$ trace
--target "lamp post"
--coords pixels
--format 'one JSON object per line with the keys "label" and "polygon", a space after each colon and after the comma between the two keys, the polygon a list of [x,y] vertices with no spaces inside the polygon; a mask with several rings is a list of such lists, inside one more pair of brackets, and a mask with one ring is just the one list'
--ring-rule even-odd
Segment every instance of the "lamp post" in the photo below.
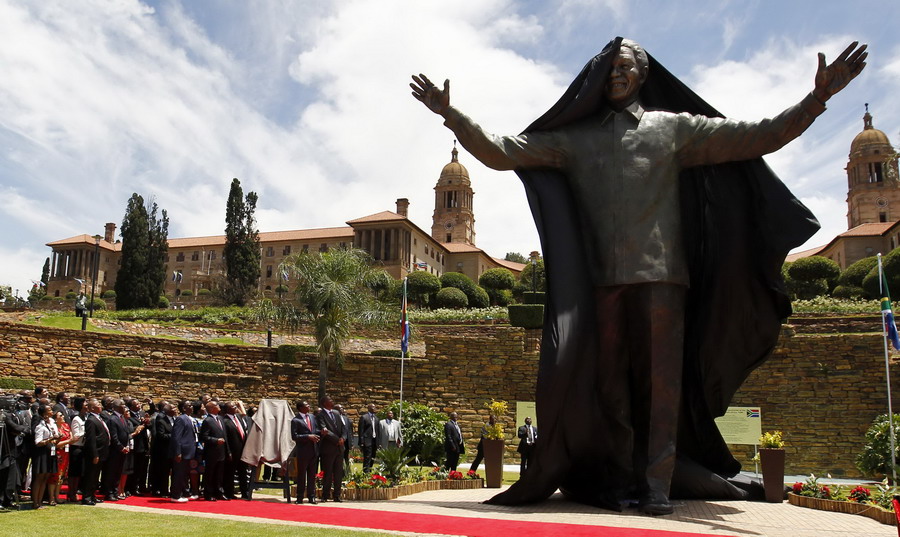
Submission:
{"label": "lamp post", "polygon": [[531,260],[532,270],[532,282],[533,292],[536,292],[536,282],[537,278],[536,269],[536,258],[532,256]]}
{"label": "lamp post", "polygon": [[90,312],[89,314],[91,318],[93,317],[96,282],[99,272],[99,245],[102,237],[98,234],[93,237],[95,241],[94,262],[94,267],[92,278],[91,300],[90,305]]}

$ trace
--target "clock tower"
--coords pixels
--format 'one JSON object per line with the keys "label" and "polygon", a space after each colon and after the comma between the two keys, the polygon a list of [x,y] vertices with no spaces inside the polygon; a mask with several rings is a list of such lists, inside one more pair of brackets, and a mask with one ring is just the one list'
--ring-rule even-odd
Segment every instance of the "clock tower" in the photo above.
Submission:
{"label": "clock tower", "polygon": [[475,221],[472,207],[473,193],[468,172],[464,166],[458,162],[458,153],[454,140],[451,162],[444,166],[434,190],[436,194],[431,234],[434,239],[442,243],[462,243],[474,245],[475,241],[474,223]]}
{"label": "clock tower", "polygon": [[866,112],[863,118],[864,128],[854,139],[851,145],[848,164],[846,169],[848,177],[848,230],[866,223],[893,222],[900,220],[900,183],[898,179],[897,159],[891,156],[894,152],[889,140],[883,131],[875,129],[866,103]]}

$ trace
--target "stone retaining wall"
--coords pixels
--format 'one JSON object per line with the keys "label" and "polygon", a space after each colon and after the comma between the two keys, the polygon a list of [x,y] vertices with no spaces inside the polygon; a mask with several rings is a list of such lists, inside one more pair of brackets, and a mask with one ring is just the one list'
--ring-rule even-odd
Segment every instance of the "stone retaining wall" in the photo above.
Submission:
{"label": "stone retaining wall", "polygon": [[[313,354],[300,355],[298,364],[275,364],[275,349],[55,329],[0,322],[0,376],[30,377],[53,392],[64,390],[80,394],[127,393],[172,398],[207,393],[254,402],[262,398],[315,399],[319,358]],[[787,473],[856,477],[855,460],[864,443],[864,434],[874,417],[887,409],[881,334],[798,334],[786,329],[773,357],[749,377],[733,401],[734,406],[760,406],[763,430],[782,430],[786,436]],[[429,328],[420,333],[426,347],[425,356],[405,361],[404,399],[424,403],[443,412],[457,411],[470,449],[474,451],[475,437],[486,417],[483,406],[491,397],[512,402],[534,400],[540,331],[503,326]],[[350,353],[343,368],[329,373],[329,390],[354,418],[368,401],[382,406],[398,398],[400,359]],[[143,357],[145,368],[125,367],[126,381],[93,378],[96,359],[110,356]],[[177,370],[183,360],[206,360],[226,363],[224,374],[192,373]],[[737,457],[751,470],[752,446],[732,446]],[[515,448],[513,416],[506,422],[510,450]],[[900,393],[900,383],[893,382],[893,393]]]}

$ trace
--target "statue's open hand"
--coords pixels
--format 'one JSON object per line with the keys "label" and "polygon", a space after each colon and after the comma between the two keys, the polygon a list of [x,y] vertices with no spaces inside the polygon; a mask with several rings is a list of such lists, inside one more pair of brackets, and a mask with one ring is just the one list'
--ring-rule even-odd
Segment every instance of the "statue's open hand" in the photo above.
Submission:
{"label": "statue's open hand", "polygon": [[818,68],[815,80],[815,88],[813,95],[823,103],[840,91],[854,78],[862,71],[866,64],[865,60],[868,54],[866,51],[867,45],[858,46],[858,42],[854,41],[843,51],[831,65],[826,66],[826,62],[824,53],[818,53]]}
{"label": "statue's open hand", "polygon": [[411,76],[414,82],[409,84],[413,91],[412,95],[418,100],[427,106],[434,113],[443,115],[449,106],[450,91],[449,80],[444,80],[443,91],[437,87],[423,74],[416,75]]}

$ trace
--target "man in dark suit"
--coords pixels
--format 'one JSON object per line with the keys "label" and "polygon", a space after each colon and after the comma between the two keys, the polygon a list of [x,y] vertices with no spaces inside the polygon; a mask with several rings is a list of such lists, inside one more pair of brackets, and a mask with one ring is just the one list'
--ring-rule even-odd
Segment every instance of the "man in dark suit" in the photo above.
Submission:
{"label": "man in dark suit", "polygon": [[126,403],[130,412],[129,420],[134,433],[132,437],[133,445],[133,472],[128,477],[125,490],[128,495],[146,494],[147,488],[147,482],[151,433],[150,435],[150,416],[141,407],[141,402],[137,399],[127,398]]}
{"label": "man in dark suit", "polygon": [[18,413],[18,407],[5,412],[4,422],[5,432],[3,436],[4,441],[0,446],[0,454],[2,458],[0,462],[0,508],[7,509],[11,508],[12,504],[16,499],[16,494],[20,481],[20,476],[17,461],[21,447],[22,438],[27,427],[24,417]]}
{"label": "man in dark suit", "polygon": [[532,421],[530,417],[526,417],[524,421],[525,425],[518,427],[518,437],[520,440],[517,450],[520,455],[520,475],[522,475],[531,463],[535,444],[538,435],[536,427],[532,427]]}
{"label": "man in dark suit", "polygon": [[332,500],[336,502],[342,502],[340,496],[341,484],[343,477],[343,457],[345,446],[345,436],[344,423],[339,414],[334,408],[333,400],[328,396],[324,396],[320,401],[321,408],[316,417],[316,425],[320,431],[321,441],[319,446],[321,466],[323,473],[323,502],[331,496]]}
{"label": "man in dark suit", "polygon": [[83,505],[94,505],[102,500],[96,498],[95,494],[97,489],[99,474],[109,455],[111,436],[107,424],[99,417],[102,407],[97,399],[91,399],[88,404],[90,413],[85,419],[84,445],[83,449],[84,471],[81,483]]}
{"label": "man in dark suit", "polygon": [[456,412],[450,412],[450,419],[444,424],[444,445],[446,456],[446,461],[445,466],[447,470],[456,471],[460,456],[465,451],[460,428],[457,422],[458,416]]}
{"label": "man in dark suit", "polygon": [[103,475],[101,490],[105,495],[107,501],[117,501],[121,499],[117,494],[119,482],[123,469],[125,457],[130,451],[129,442],[133,429],[130,422],[124,416],[125,407],[122,399],[114,399],[112,403],[112,411],[106,424],[110,433],[110,446],[109,455],[103,468]]}
{"label": "man in dark suit", "polygon": [[175,420],[176,408],[168,402],[162,402],[161,411],[156,414],[153,420],[153,438],[151,446],[150,473],[150,486],[152,495],[156,497],[169,496],[169,481],[172,470],[172,464],[169,452],[169,447],[172,435],[172,430]]}
{"label": "man in dark suit", "polygon": [[371,469],[373,464],[375,452],[378,445],[378,441],[377,437],[379,428],[379,421],[375,413],[375,405],[370,402],[367,406],[367,412],[362,414],[359,418],[358,425],[358,442],[363,455],[363,470],[368,473]]}
{"label": "man in dark suit", "polygon": [[204,472],[204,496],[207,501],[228,500],[225,496],[223,487],[224,471],[224,464],[229,455],[224,424],[220,418],[220,408],[217,402],[209,401],[206,405],[207,415],[201,424],[199,436],[204,448],[203,456],[205,465]]}
{"label": "man in dark suit", "polygon": [[232,401],[224,404],[224,413],[221,417],[225,428],[225,435],[229,453],[224,465],[224,481],[223,485],[225,498],[235,499],[234,483],[237,478],[241,499],[250,500],[248,465],[241,460],[243,450],[249,430],[249,424],[245,416],[237,412],[237,403]]}
{"label": "man in dark suit", "polygon": [[350,463],[350,455],[353,445],[353,437],[354,439],[352,422],[341,404],[335,404],[334,408],[341,416],[344,427],[344,456],[343,456],[345,467],[349,467]]}
{"label": "man in dark suit", "polygon": [[309,415],[310,407],[307,401],[302,401],[297,404],[297,413],[291,422],[291,435],[296,444],[293,454],[297,461],[297,474],[295,482],[297,489],[297,504],[301,504],[303,494],[305,489],[310,504],[316,504],[315,489],[315,478],[318,458],[319,430],[314,419]]}
{"label": "man in dark suit", "polygon": [[172,473],[171,502],[182,503],[189,501],[184,493],[188,483],[190,461],[195,457],[197,446],[197,437],[191,417],[193,410],[193,402],[187,400],[180,403],[181,414],[175,419],[172,429],[172,434],[169,446],[169,455],[172,460]]}
{"label": "man in dark suit", "polygon": [[66,423],[71,424],[71,420],[77,413],[70,406],[70,397],[68,393],[64,392],[59,392],[56,397],[56,402],[53,407],[53,415],[55,416],[57,412],[63,413]]}

